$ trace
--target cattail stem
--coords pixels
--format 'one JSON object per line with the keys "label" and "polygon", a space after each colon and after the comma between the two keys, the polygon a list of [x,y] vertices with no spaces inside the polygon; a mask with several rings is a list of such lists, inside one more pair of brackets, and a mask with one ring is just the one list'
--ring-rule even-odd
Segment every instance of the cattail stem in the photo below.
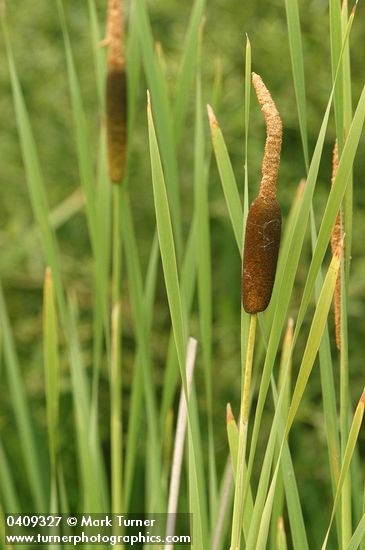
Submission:
{"label": "cattail stem", "polygon": [[[112,272],[112,343],[110,384],[111,390],[111,485],[112,513],[119,514],[123,509],[123,482],[122,478],[123,462],[122,412],[122,403],[121,348],[121,272],[121,221],[120,216],[122,195],[124,191],[123,186],[114,186],[113,193],[113,217]],[[122,548],[121,544],[116,548]]]}
{"label": "cattail stem", "polygon": [[236,481],[234,501],[231,541],[231,550],[239,550],[242,530],[243,510],[243,499],[244,471],[245,457],[247,444],[248,422],[249,410],[250,390],[252,370],[254,346],[256,329],[257,315],[253,314],[250,319],[250,325],[247,350],[245,363],[242,369],[241,406],[240,411],[238,452],[236,474]]}
{"label": "cattail stem", "polygon": [[114,186],[113,191],[113,224],[112,263],[112,303],[114,304],[118,302],[120,298],[121,265],[121,248],[122,244],[121,239],[121,216],[120,218],[122,196],[123,188],[120,186]]}

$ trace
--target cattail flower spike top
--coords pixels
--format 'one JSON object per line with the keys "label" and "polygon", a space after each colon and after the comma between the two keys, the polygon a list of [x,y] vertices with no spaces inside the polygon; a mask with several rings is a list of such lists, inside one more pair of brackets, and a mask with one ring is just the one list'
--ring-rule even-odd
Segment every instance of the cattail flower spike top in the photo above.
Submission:
{"label": "cattail flower spike top", "polygon": [[[336,338],[336,346],[339,351],[341,347],[341,271],[339,271],[336,282],[334,297],[335,326]],[[332,253],[335,254],[339,250],[343,250],[339,248],[342,240],[341,227],[341,208],[337,215],[335,224],[332,231],[331,238],[331,245]],[[332,189],[338,169],[339,158],[338,160],[338,144],[336,139],[333,150],[332,166],[331,187]]]}
{"label": "cattail flower spike top", "polygon": [[281,218],[280,207],[276,199],[276,190],[282,139],[282,123],[278,111],[270,94],[259,75],[252,73],[252,82],[254,87],[266,121],[267,134],[262,169],[262,178],[258,196],[252,204],[248,214],[246,228],[242,276],[242,299],[244,310],[252,315],[266,309],[269,303],[275,278],[281,231]]}
{"label": "cattail flower spike top", "polygon": [[120,67],[124,67],[125,63],[124,44],[125,40],[124,33],[124,15],[121,0],[109,0],[108,7],[108,12],[107,31],[106,42],[108,46],[108,55],[107,59],[108,69],[112,66]]}
{"label": "cattail flower spike top", "polygon": [[121,182],[123,178],[125,169],[126,149],[126,129],[127,107],[127,97],[125,63],[125,52],[124,45],[125,39],[123,6],[121,0],[109,0],[108,7],[108,12],[107,33],[106,42],[108,46],[107,67],[106,98],[106,116],[107,138],[109,173],[112,182],[117,183]]}
{"label": "cattail flower spike top", "polygon": [[262,165],[262,178],[260,186],[259,195],[265,198],[276,198],[277,178],[279,168],[282,139],[282,123],[276,106],[262,80],[260,76],[252,72],[252,82],[256,92],[257,97],[263,113],[265,117],[267,134]]}

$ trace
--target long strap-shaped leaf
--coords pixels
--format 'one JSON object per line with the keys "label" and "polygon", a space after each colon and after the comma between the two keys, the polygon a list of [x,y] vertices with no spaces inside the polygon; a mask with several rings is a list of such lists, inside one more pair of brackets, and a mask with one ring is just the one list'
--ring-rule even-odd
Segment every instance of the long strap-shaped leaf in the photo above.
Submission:
{"label": "long strap-shaped leaf", "polygon": [[[152,497],[156,506],[156,510],[160,511],[164,510],[164,497],[161,487],[161,443],[158,428],[158,419],[151,365],[151,361],[149,345],[150,345],[148,332],[150,325],[149,319],[150,314],[145,315],[144,305],[141,270],[137,251],[137,247],[130,204],[128,195],[126,195],[123,204],[122,212],[124,243],[126,254],[126,261],[130,291],[133,314],[135,319],[136,332],[138,345],[139,357],[142,367],[144,389],[147,414],[147,422],[150,435],[152,447],[149,459],[152,464],[154,485],[151,492]],[[142,411],[138,411],[139,416]]]}
{"label": "long strap-shaped leaf", "polygon": [[[198,442],[197,419],[192,413],[191,403],[188,399],[187,384],[185,368],[185,360],[187,336],[187,325],[183,308],[179,283],[174,241],[169,207],[163,172],[162,168],[152,114],[149,94],[147,111],[150,148],[152,178],[157,227],[166,288],[181,376],[185,396],[187,404],[189,448],[191,475],[194,481],[193,486],[197,491],[193,500],[195,506],[194,527],[197,536],[194,539],[194,547],[199,548],[205,548],[208,540],[206,526],[202,513],[205,497],[201,489],[202,481],[197,474],[198,470],[197,457]],[[202,541],[203,546],[197,545],[196,541]]]}
{"label": "long strap-shaped leaf", "polygon": [[144,70],[153,102],[153,108],[156,115],[156,129],[159,140],[161,144],[161,157],[164,167],[168,189],[168,193],[174,213],[173,224],[175,238],[178,258],[180,259],[182,252],[181,212],[179,195],[178,170],[172,125],[171,107],[166,92],[166,88],[162,73],[159,69],[155,55],[153,37],[145,0],[135,0],[136,15],[134,22],[137,27],[142,55]]}
{"label": "long strap-shaped leaf", "polygon": [[195,76],[196,60],[198,53],[199,29],[205,6],[205,0],[195,0],[186,36],[178,80],[175,100],[173,108],[173,116],[175,143],[177,143],[180,137],[188,107],[189,93],[191,87]]}
{"label": "long strap-shaped leaf", "polygon": [[364,514],[361,519],[355,531],[352,536],[350,541],[347,547],[347,550],[357,550],[361,543],[364,539],[365,533],[365,514]]}
{"label": "long strap-shaped leaf", "polygon": [[322,546],[322,550],[326,550],[331,527],[336,509],[341,495],[341,491],[346,477],[349,473],[349,469],[351,460],[358,437],[364,414],[365,402],[365,389],[356,408],[356,409],[350,431],[344,455],[338,484],[328,529]]}
{"label": "long strap-shaped leaf", "polygon": [[24,463],[30,486],[35,509],[40,513],[47,508],[47,503],[46,494],[39,457],[37,450],[33,424],[22,378],[20,367],[17,356],[5,303],[2,288],[0,284],[0,324],[2,336],[6,371],[10,395],[14,407],[14,411],[19,438],[19,442],[23,455]]}

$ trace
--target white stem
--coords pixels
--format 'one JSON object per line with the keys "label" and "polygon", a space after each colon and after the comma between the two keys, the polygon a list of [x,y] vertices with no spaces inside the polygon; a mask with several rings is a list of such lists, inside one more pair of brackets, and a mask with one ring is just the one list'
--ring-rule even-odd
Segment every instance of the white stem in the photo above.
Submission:
{"label": "white stem", "polygon": [[223,485],[222,492],[214,534],[213,539],[212,546],[212,550],[218,550],[220,547],[221,539],[223,531],[225,519],[232,489],[233,485],[233,472],[232,467],[230,461],[228,461],[224,472],[222,484]]}
{"label": "white stem", "polygon": [[[182,387],[180,398],[177,422],[172,467],[169,491],[168,512],[166,531],[166,537],[174,534],[180,484],[182,462],[183,456],[185,437],[187,422],[187,405]],[[186,366],[186,374],[188,397],[190,397],[196,354],[197,344],[197,340],[193,338],[189,338],[187,349]],[[165,550],[172,550],[173,544],[165,544]]]}

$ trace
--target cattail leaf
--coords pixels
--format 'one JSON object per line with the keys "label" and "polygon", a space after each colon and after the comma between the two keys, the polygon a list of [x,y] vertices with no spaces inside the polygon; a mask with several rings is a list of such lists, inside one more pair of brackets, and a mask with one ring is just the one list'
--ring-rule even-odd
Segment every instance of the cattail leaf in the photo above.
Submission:
{"label": "cattail leaf", "polygon": [[[152,306],[151,297],[154,292],[156,263],[154,269],[153,279],[146,290],[149,305],[147,317],[146,313],[146,303],[144,299],[142,287],[142,276],[130,204],[128,195],[125,196],[122,207],[122,227],[124,238],[124,244],[126,256],[126,263],[133,315],[135,322],[135,326],[138,348],[138,360],[141,365],[141,380],[144,390],[147,415],[148,430],[151,435],[151,452],[148,459],[152,462],[152,478],[153,485],[150,492],[154,500],[151,504],[157,510],[163,510],[165,506],[165,496],[161,488],[160,482],[162,477],[160,464],[162,455],[161,440],[158,429],[158,419],[156,397],[154,393],[149,336],[149,328],[151,324],[151,314]],[[142,404],[140,400],[139,410],[135,409],[136,419],[131,429],[138,426],[138,419],[142,414]],[[129,476],[134,475],[129,461]],[[128,453],[132,457],[136,452],[132,448]],[[128,486],[131,487],[131,479],[128,479]],[[156,250],[154,262],[158,258]],[[136,444],[136,438],[130,439]]]}
{"label": "cattail leaf", "polygon": [[365,87],[364,87],[355,113],[339,164],[338,169],[332,190],[329,196],[318,235],[317,243],[309,269],[297,322],[301,323],[309,303],[316,277],[328,245],[339,207],[348,183],[354,161],[365,118]]}
{"label": "cattail leaf", "polygon": [[166,94],[166,88],[162,78],[162,74],[157,65],[157,60],[155,54],[154,42],[145,0],[138,0],[134,3],[136,11],[134,22],[138,33],[143,64],[149,90],[150,90],[155,116],[156,126],[156,130],[161,146],[161,158],[166,174],[167,190],[169,199],[174,216],[172,220],[177,252],[177,257],[180,258],[182,251],[181,209],[179,193],[179,180],[174,138],[172,124],[173,119],[169,100]]}
{"label": "cattail leaf", "polygon": [[[26,229],[25,234],[23,234],[24,230],[22,230],[22,236],[21,240],[17,234],[10,243],[8,247],[2,252],[0,260],[0,270],[4,279],[13,270],[14,264],[19,263],[22,258],[28,253],[30,249],[36,246],[40,237],[39,226],[35,223]],[[85,203],[84,196],[81,189],[78,188],[50,210],[48,219],[51,227],[54,231],[61,227],[81,211]]]}
{"label": "cattail leaf", "polygon": [[150,103],[147,109],[150,147],[152,177],[155,205],[157,227],[159,239],[162,263],[164,271],[167,294],[170,310],[171,319],[174,332],[175,341],[182,378],[184,386],[186,386],[185,371],[184,372],[186,340],[187,335],[181,297],[173,233],[167,194],[165,185],[164,176],[161,163]]}
{"label": "cattail leaf", "polygon": [[[138,345],[138,351],[133,370],[132,390],[130,402],[126,446],[125,469],[125,490],[124,501],[126,510],[129,510],[129,506],[136,463],[135,459],[137,450],[140,422],[143,411],[143,396],[141,389],[143,382],[143,370],[142,353]],[[159,254],[158,242],[157,235],[155,234],[151,249],[145,282],[143,297],[144,310],[147,329],[147,335],[150,331],[152,318],[154,299],[156,288],[156,282]],[[125,242],[126,260],[126,265],[133,265],[134,262],[129,261],[128,254],[129,247]],[[132,278],[128,276],[130,280],[138,282],[141,275],[137,272]],[[134,236],[134,231],[129,231],[124,234]],[[128,240],[135,246],[133,237]],[[135,251],[136,259],[138,262],[138,253]],[[153,443],[157,443],[156,439]]]}
{"label": "cattail leaf", "polygon": [[[94,184],[93,161],[80,88],[79,82],[73,56],[62,0],[57,0],[58,11],[63,35],[71,102],[73,121],[75,129],[75,138],[80,177],[81,182],[86,198],[86,216],[91,245],[95,262],[94,267],[97,309],[102,317],[105,329],[109,324],[107,317],[107,305],[106,301],[108,280],[107,273],[108,266],[105,262],[106,243],[101,240],[104,233],[100,227],[101,221],[97,214],[96,201],[96,188]],[[98,331],[100,335],[101,325],[95,317],[94,322],[98,324]],[[101,337],[97,336],[96,341]]]}
{"label": "cattail leaf", "polygon": [[[196,230],[197,224],[196,213],[194,213],[192,222],[185,249],[181,272],[181,295],[184,300],[184,304],[187,318],[189,318],[192,308],[195,289],[197,267],[196,264]],[[163,428],[167,412],[172,404],[175,393],[179,375],[178,359],[174,339],[174,334],[172,330],[170,333],[167,352],[167,361],[164,376],[162,401],[160,409],[160,424]]]}
{"label": "cattail leaf", "polygon": [[0,440],[0,473],[1,493],[3,505],[7,511],[11,511],[15,513],[20,513],[21,509],[18,499],[17,490],[15,486],[11,468],[3,447],[1,439]]}
{"label": "cattail leaf", "polygon": [[[187,317],[189,319],[192,307],[195,289],[195,281],[197,269],[196,254],[196,241],[197,213],[194,209],[193,217],[188,236],[183,259],[181,271],[181,292],[184,302]],[[174,343],[173,334],[171,331],[169,339],[166,369],[164,375],[162,402],[160,412],[161,426],[164,426],[164,421],[168,410],[172,403],[178,377],[178,371],[176,349]],[[221,74],[221,68],[219,63],[217,63],[214,83],[212,93],[213,105],[217,104],[220,96]],[[205,176],[206,181],[208,181],[210,164],[210,157],[209,155],[208,166]]]}
{"label": "cattail leaf", "polygon": [[234,234],[239,249],[242,248],[243,221],[243,216],[241,200],[231,163],[223,136],[212,108],[208,105],[208,113],[213,147],[224,194],[231,221]]}
{"label": "cattail leaf", "polygon": [[62,0],[57,0],[60,20],[63,34],[69,83],[73,118],[76,133],[75,135],[79,166],[80,178],[86,197],[86,207],[90,237],[94,253],[97,253],[96,216],[96,210],[94,196],[94,187],[93,183],[94,177],[92,168],[93,164],[86,124],[85,116],[79,84],[70,41],[67,29],[66,22]]}
{"label": "cattail leaf", "polygon": [[105,475],[100,469],[100,464],[98,454],[98,450],[95,446],[95,441],[89,438],[89,433],[91,413],[90,398],[90,390],[82,359],[81,348],[78,333],[77,315],[75,298],[73,296],[70,301],[69,310],[69,342],[71,385],[76,428],[78,457],[81,475],[82,491],[84,498],[83,507],[91,512],[96,513],[104,511],[108,508],[106,501],[105,488],[104,484],[105,480]]}
{"label": "cattail leaf", "polygon": [[[281,474],[284,486],[290,527],[294,548],[309,549],[301,504],[295,474],[293,463],[288,442],[285,443],[281,458]],[[287,414],[287,410],[288,406],[285,401],[290,397],[288,396],[290,372],[287,368],[288,362],[290,370],[290,357],[288,356],[285,361],[285,371],[286,382],[282,384],[284,397],[283,406],[283,413],[281,419],[279,419],[277,432],[278,436],[278,442],[280,442],[284,433],[284,419]],[[275,406],[278,407],[278,394],[272,378],[272,387]]]}
{"label": "cattail leaf", "polygon": [[100,47],[100,42],[102,38],[100,31],[100,27],[95,2],[95,0],[88,0],[88,4],[90,25],[90,29],[92,48],[94,59],[95,72],[100,112],[104,113],[105,109],[105,93],[104,89],[106,61],[106,57],[104,49]]}
{"label": "cattail leaf", "polygon": [[[231,409],[230,404],[227,404],[227,431],[230,454],[230,458],[233,471],[234,479],[236,479],[236,474],[238,451],[238,436],[239,438],[238,428],[236,423]],[[249,487],[247,499],[244,507],[243,518],[243,530],[245,537],[247,537],[250,523],[253,511],[253,501],[251,489]],[[247,468],[245,462],[244,467],[244,478],[247,474]]]}
{"label": "cattail leaf", "polygon": [[[334,106],[336,127],[336,131],[339,147],[340,154],[342,153],[343,143],[343,118],[344,114],[343,95],[343,75],[341,49],[342,43],[341,12],[341,4],[340,0],[329,0],[330,35],[331,63],[332,73],[332,80],[335,85],[334,102]],[[340,64],[340,68],[336,83],[335,82],[337,68]]]}
{"label": "cattail leaf", "polygon": [[347,547],[346,546],[346,550],[357,550],[360,546],[360,544],[364,541],[365,533],[365,514],[364,514],[361,519],[355,530]]}
{"label": "cattail leaf", "polygon": [[[137,104],[140,88],[139,84],[140,82],[142,65],[138,31],[136,20],[137,14],[137,9],[135,4],[133,1],[129,9],[129,19],[126,50],[127,89],[128,105],[127,104],[128,111],[127,119],[128,131],[128,138],[127,147],[128,153],[131,146],[132,142],[138,105]],[[127,171],[128,169],[129,153],[127,156]]]}
{"label": "cattail leaf", "polygon": [[173,116],[175,143],[178,143],[181,135],[188,107],[190,89],[193,82],[197,63],[199,35],[199,30],[205,6],[205,0],[195,0],[191,13],[189,24],[186,34],[177,82],[177,86],[173,108]]}
{"label": "cattail leaf", "polygon": [[285,0],[288,34],[291,60],[298,115],[301,136],[306,170],[308,172],[309,164],[308,140],[307,123],[307,115],[305,91],[305,81],[303,51],[298,2],[297,0]]}
{"label": "cattail leaf", "polygon": [[16,423],[19,434],[19,443],[22,451],[25,468],[29,482],[34,506],[39,513],[47,509],[47,503],[45,487],[43,482],[44,478],[39,460],[34,432],[34,430],[19,364],[10,325],[2,288],[0,284],[0,322],[3,344],[4,361],[7,377],[9,391],[13,405]]}
{"label": "cattail leaf", "polygon": [[5,19],[3,21],[4,32],[15,111],[23,160],[25,169],[27,182],[34,216],[40,231],[43,250],[47,260],[47,264],[51,266],[53,274],[60,313],[63,324],[65,324],[66,314],[66,309],[64,296],[62,287],[58,248],[54,233],[50,225],[49,218],[49,210],[47,197],[43,177],[29,118],[18,76],[10,42],[8,36]]}
{"label": "cattail leaf", "polygon": [[[343,101],[344,115],[343,122],[344,136],[347,136],[351,123],[353,115],[352,110],[352,90],[351,77],[350,54],[350,43],[346,42],[342,60],[343,72]],[[353,178],[351,173],[349,184],[347,186],[343,202],[344,216],[344,232],[346,236],[345,263],[346,277],[346,281],[349,281],[350,262],[352,245],[353,219]],[[348,1],[342,2],[342,37],[345,36],[348,23]]]}
{"label": "cattail leaf", "polygon": [[322,550],[328,547],[327,546],[330,531],[334,516],[341,494],[343,485],[349,473],[350,464],[358,438],[364,414],[365,400],[365,389],[364,392],[360,399],[354,415],[348,438],[346,448],[344,453],[342,465],[337,488],[330,520],[328,529],[322,546]]}
{"label": "cattail leaf", "polygon": [[[340,447],[338,429],[338,420],[334,374],[329,334],[327,322],[322,339],[319,351],[319,362],[324,415],[331,479],[333,496],[335,492],[340,469]],[[315,286],[315,299],[317,304],[323,283],[322,269],[320,269],[317,276]],[[311,231],[312,249],[314,250],[317,237],[313,211],[311,213]],[[341,522],[340,511],[336,516],[336,520],[338,541],[341,541]]]}
{"label": "cattail leaf", "polygon": [[203,355],[204,375],[207,400],[207,418],[209,457],[209,497],[211,514],[213,518],[217,505],[217,477],[215,457],[213,422],[212,358],[212,278],[210,230],[210,221],[207,170],[206,162],[201,74],[201,53],[203,37],[203,24],[201,24],[199,32],[197,62],[195,120],[194,175],[194,207],[197,222],[195,235],[199,314],[201,341]]}
{"label": "cattail leaf", "polygon": [[[185,314],[182,303],[178,275],[174,241],[168,200],[155,129],[152,114],[149,95],[147,109],[150,151],[153,188],[157,227],[166,288],[180,371],[185,396],[187,396],[187,388],[185,368],[185,360],[187,336],[187,330]],[[194,487],[194,500],[196,512],[194,519],[194,524],[199,526],[206,535],[206,521],[203,512],[205,497],[202,490],[203,478],[203,470],[197,465],[202,463],[199,441],[197,418],[197,413],[193,414],[189,403],[187,409],[188,415],[189,452],[192,459],[191,464]],[[203,536],[204,548],[208,541],[207,537]],[[195,401],[192,396],[192,404]],[[199,469],[199,477],[196,475]]]}
{"label": "cattail leaf", "polygon": [[59,408],[59,376],[58,325],[52,273],[48,267],[45,274],[44,287],[43,322],[43,345],[45,376],[45,382],[47,413],[47,422],[50,460],[52,473],[53,478],[56,474],[56,462],[58,442],[57,443]]}

